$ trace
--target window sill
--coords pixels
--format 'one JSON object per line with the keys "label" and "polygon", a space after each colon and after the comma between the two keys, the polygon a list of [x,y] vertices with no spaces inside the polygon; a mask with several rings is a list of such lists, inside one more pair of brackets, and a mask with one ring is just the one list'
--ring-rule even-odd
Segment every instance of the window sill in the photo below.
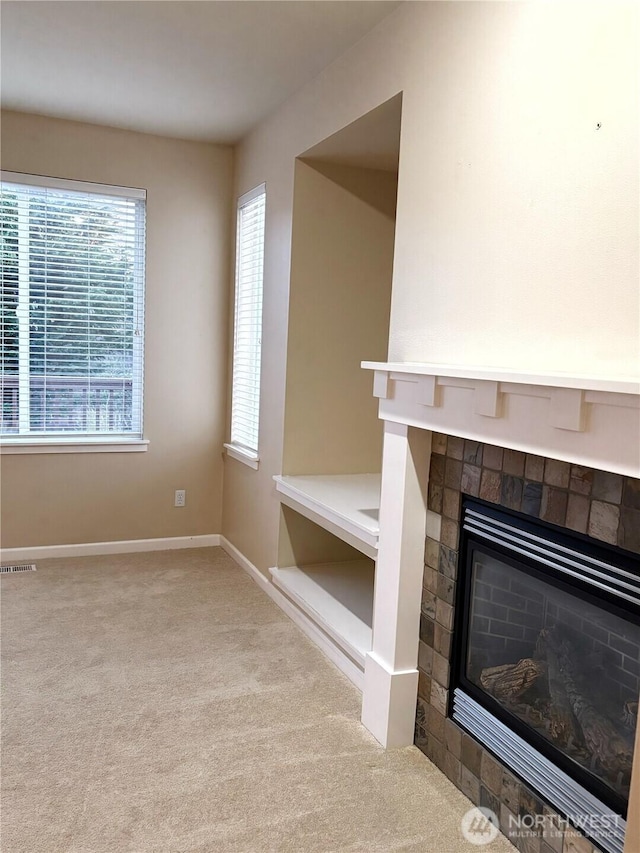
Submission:
{"label": "window sill", "polygon": [[94,438],[76,438],[26,439],[18,441],[0,440],[0,455],[27,454],[87,453],[108,452],[146,452],[150,441],[143,439],[108,439],[104,437]]}
{"label": "window sill", "polygon": [[259,458],[257,454],[239,447],[233,444],[225,443],[224,446],[227,454],[231,457],[239,461],[255,470],[259,469]]}

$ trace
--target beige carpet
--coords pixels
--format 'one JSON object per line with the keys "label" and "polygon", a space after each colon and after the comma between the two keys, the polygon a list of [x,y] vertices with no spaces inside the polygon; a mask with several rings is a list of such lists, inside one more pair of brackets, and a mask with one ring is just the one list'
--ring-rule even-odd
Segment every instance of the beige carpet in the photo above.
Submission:
{"label": "beige carpet", "polygon": [[129,555],[40,561],[37,572],[2,577],[3,724],[2,853],[229,853],[361,851],[514,851],[503,837],[481,849],[462,840],[459,820],[471,805],[416,748],[385,752],[359,724],[359,693],[220,548]]}

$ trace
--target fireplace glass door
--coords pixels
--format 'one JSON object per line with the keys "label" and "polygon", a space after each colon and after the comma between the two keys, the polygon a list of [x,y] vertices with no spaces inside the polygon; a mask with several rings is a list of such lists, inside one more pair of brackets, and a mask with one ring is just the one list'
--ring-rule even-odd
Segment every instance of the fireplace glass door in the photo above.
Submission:
{"label": "fireplace glass door", "polygon": [[[497,523],[495,536],[467,534],[465,571],[459,604],[459,684],[467,693],[559,767],[620,814],[626,814],[640,689],[640,626],[637,609],[628,591],[640,582],[626,566],[611,579],[606,576],[611,559],[586,548],[586,557],[577,559],[573,540],[569,549],[562,538],[540,545],[545,538],[524,524],[524,546],[518,545],[512,518],[506,524]],[[560,570],[554,565],[555,555],[559,555]]]}

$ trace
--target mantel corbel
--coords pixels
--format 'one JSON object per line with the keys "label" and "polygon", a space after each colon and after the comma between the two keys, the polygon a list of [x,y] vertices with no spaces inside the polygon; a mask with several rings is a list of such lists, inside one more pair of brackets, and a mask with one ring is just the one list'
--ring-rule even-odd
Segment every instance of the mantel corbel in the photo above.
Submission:
{"label": "mantel corbel", "polygon": [[628,475],[640,478],[640,380],[626,377],[576,376],[448,365],[428,364],[362,362],[363,368],[374,370],[374,395],[379,398],[379,416],[384,420],[494,444]]}

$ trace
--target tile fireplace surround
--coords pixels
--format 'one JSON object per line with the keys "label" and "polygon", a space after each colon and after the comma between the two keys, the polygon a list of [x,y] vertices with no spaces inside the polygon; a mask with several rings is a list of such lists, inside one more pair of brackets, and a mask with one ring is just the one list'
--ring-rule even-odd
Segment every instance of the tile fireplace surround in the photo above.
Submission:
{"label": "tile fireplace surround", "polygon": [[458,555],[460,506],[462,494],[481,499],[640,553],[640,480],[461,438],[434,433],[429,477],[427,529],[418,662],[419,675],[415,743],[474,804],[490,808],[500,817],[501,827],[517,826],[517,816],[534,823],[536,814],[546,816],[541,826],[554,827],[551,834],[512,839],[515,845],[527,853],[589,853],[593,848],[586,838],[562,823],[561,817],[469,735],[446,716],[447,710]]}
{"label": "tile fireplace surround", "polygon": [[[524,853],[591,853],[599,848],[560,816],[477,741],[448,717],[450,674],[462,495],[468,495],[640,554],[640,382],[636,380],[532,374],[439,365],[366,363],[362,366],[374,371],[374,391],[385,428],[380,516],[380,539],[376,573],[373,647],[365,663],[362,721],[386,747],[413,741],[475,805],[490,807],[499,816],[502,831],[509,836],[508,825],[521,827],[510,840]],[[630,806],[628,824],[636,834],[637,807]],[[533,823],[539,815],[537,832],[522,832],[522,820]],[[624,853],[639,853],[627,846]]]}

